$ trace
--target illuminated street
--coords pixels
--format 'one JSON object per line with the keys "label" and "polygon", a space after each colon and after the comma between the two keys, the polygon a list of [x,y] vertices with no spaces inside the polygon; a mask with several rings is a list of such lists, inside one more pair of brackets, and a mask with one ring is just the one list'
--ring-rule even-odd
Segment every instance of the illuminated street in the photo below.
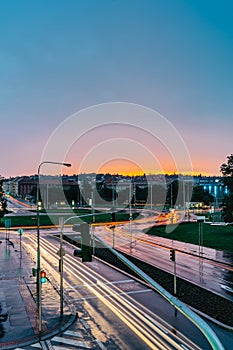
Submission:
{"label": "illuminated street", "polygon": [[[127,225],[116,225],[114,230],[108,227],[95,227],[95,233],[107,241],[109,245],[114,244],[114,247],[120,251],[124,252],[163,270],[173,273],[174,269],[174,263],[169,259],[170,249],[176,249],[176,269],[177,275],[189,281],[193,282],[219,294],[232,301],[233,299],[233,269],[232,265],[233,257],[230,253],[226,254],[225,252],[218,251],[209,248],[201,247],[201,255],[199,258],[199,247],[194,245],[171,240],[142,233],[142,230],[152,225],[153,218],[147,218],[147,222],[141,222],[131,223]],[[224,289],[224,286],[228,286],[228,290]],[[232,289],[232,293],[228,292]]]}
{"label": "illuminated street", "polygon": [[[185,347],[195,349],[210,349],[209,345],[197,329],[186,319],[179,312],[175,313],[174,308],[170,305],[160,296],[145,285],[138,282],[131,277],[114,270],[106,265],[95,259],[90,263],[83,264],[80,259],[73,257],[73,248],[64,242],[66,254],[64,258],[64,291],[66,296],[71,302],[78,313],[79,317],[75,324],[69,329],[77,334],[84,325],[86,330],[91,333],[91,338],[85,342],[85,346],[98,349],[100,342],[106,346],[111,343],[111,349],[142,349],[157,348],[180,349]],[[54,284],[59,285],[58,257],[57,253],[60,241],[50,231],[44,232],[41,239],[42,255],[42,265],[48,276]],[[23,241],[23,259],[26,255],[26,249],[30,254],[31,259],[35,255],[36,249],[34,231],[24,232]],[[43,312],[44,316],[48,315],[51,308],[59,315],[59,300],[58,296],[54,299],[53,306],[49,305],[52,300],[46,298],[46,291],[49,286],[48,281],[43,287]],[[51,345],[58,344],[61,339],[57,335],[50,338]],[[11,237],[17,248],[18,235],[12,232]],[[33,279],[30,278],[31,282],[30,287],[33,291]],[[71,333],[64,331],[65,338]],[[84,340],[74,338],[79,342]],[[194,345],[198,338],[198,345]]]}

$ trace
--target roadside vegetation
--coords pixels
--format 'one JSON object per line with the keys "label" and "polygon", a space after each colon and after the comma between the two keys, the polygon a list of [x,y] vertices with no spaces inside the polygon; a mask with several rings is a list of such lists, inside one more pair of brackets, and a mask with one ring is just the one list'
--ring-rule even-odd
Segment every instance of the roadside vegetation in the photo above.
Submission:
{"label": "roadside vegetation", "polygon": [[[1,221],[0,225],[3,227],[5,226],[5,220],[11,220],[11,227],[35,227],[37,224],[37,212],[35,211],[30,215],[21,215],[23,216],[15,215],[5,216],[4,218],[0,219]],[[40,227],[47,226],[55,226],[59,225],[59,218],[62,217],[66,219],[70,217],[70,210],[64,210],[48,210],[47,212],[43,211],[40,212]],[[89,223],[93,222],[92,215],[92,211],[89,209],[79,209],[73,211],[74,215],[80,216],[86,214],[91,215],[81,219]],[[103,213],[105,214],[95,216],[95,222],[99,223],[104,222],[112,222],[113,220],[111,213]],[[122,211],[123,212],[117,212],[115,216],[115,221],[127,221],[129,218],[129,214]],[[69,221],[69,224],[77,223],[77,218],[73,218],[75,219]],[[99,212],[96,212],[97,215]]]}
{"label": "roadside vegetation", "polygon": [[160,226],[154,226],[148,231],[145,233],[149,234],[170,239],[197,245],[199,244],[199,232],[200,226],[198,225],[203,225],[203,246],[219,250],[223,250],[233,252],[233,225],[228,225],[224,226],[220,225],[212,225],[208,223],[187,222],[181,223],[178,226],[174,225],[174,230],[170,233],[166,233],[166,225]]}

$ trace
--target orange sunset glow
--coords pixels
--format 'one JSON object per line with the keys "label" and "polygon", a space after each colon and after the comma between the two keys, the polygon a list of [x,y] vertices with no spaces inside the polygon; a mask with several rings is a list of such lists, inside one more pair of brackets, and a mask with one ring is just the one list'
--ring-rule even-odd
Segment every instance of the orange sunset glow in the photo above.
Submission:
{"label": "orange sunset glow", "polygon": [[116,174],[120,174],[126,176],[133,176],[138,175],[142,176],[145,172],[136,164],[128,160],[119,159],[115,159],[105,163],[98,169],[98,173],[102,173],[107,174],[105,173]]}

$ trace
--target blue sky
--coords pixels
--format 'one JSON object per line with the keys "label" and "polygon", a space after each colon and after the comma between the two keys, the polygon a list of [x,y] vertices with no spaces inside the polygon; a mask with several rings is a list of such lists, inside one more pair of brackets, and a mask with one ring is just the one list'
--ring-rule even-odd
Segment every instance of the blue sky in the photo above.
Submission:
{"label": "blue sky", "polygon": [[182,136],[189,150],[195,172],[217,174],[220,166],[233,151],[232,146],[233,114],[233,2],[224,0],[100,0],[0,0],[0,105],[2,149],[0,167],[0,174],[7,177],[35,173],[45,144],[53,130],[70,115],[84,108],[97,104],[118,101],[140,104],[156,110],[171,122]]}

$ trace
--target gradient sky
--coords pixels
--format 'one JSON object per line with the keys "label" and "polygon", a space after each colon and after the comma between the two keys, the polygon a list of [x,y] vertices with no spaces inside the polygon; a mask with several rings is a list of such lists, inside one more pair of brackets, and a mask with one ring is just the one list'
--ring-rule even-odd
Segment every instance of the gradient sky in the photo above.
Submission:
{"label": "gradient sky", "polygon": [[[233,151],[232,139],[233,125],[233,2],[224,0],[46,0],[0,0],[0,97],[1,141],[0,174],[6,177],[36,173],[43,149],[52,132],[69,116],[84,108],[97,104],[116,101],[135,103],[154,109],[166,118],[176,128],[183,138],[189,150],[195,172],[206,174],[219,174],[219,167]],[[77,173],[77,163],[70,173]],[[120,173],[120,165],[116,172]]]}

